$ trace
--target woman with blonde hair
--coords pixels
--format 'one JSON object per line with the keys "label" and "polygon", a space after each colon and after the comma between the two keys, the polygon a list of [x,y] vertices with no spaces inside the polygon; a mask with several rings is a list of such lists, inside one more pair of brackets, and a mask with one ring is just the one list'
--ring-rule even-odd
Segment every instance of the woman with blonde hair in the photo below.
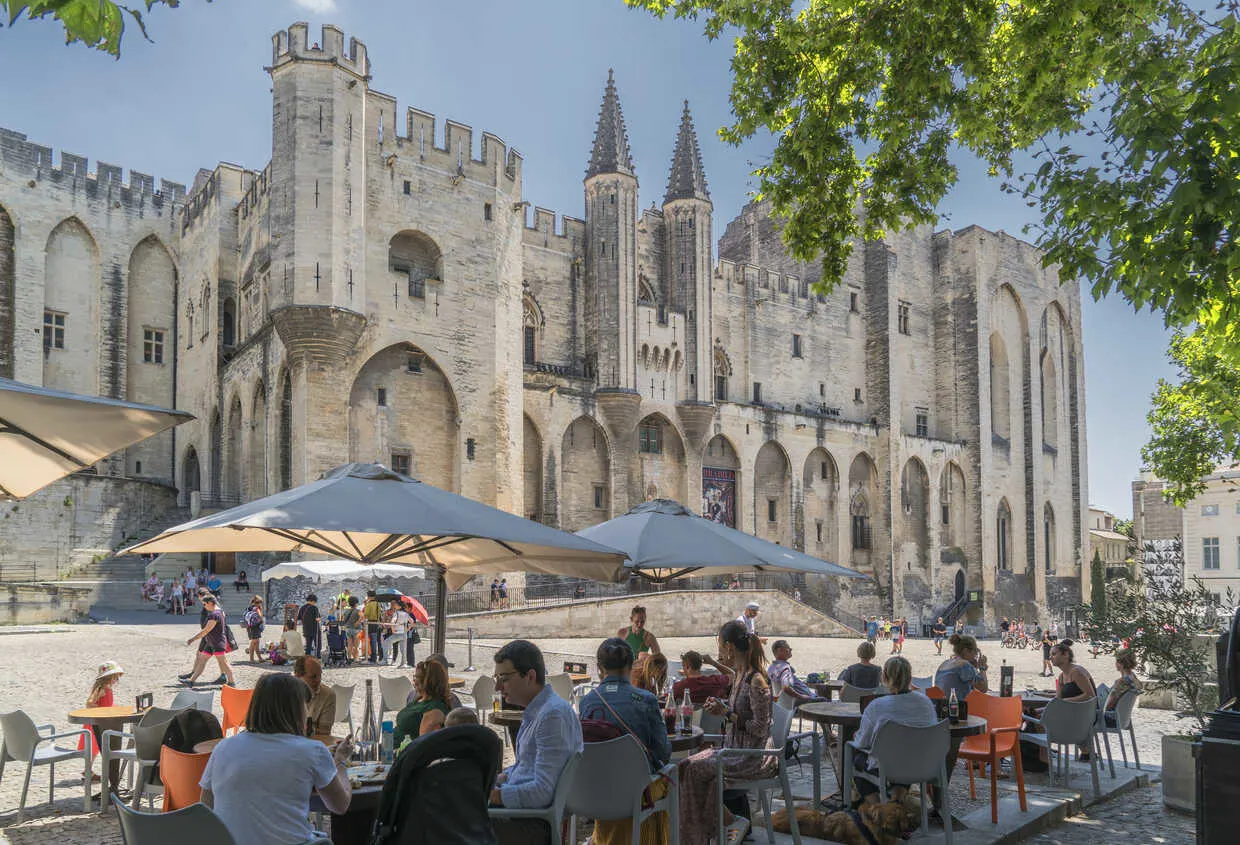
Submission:
{"label": "woman with blonde hair", "polygon": [[[899,655],[888,658],[882,669],[882,680],[892,694],[874,698],[864,711],[854,742],[862,749],[854,753],[854,765],[859,770],[876,770],[878,765],[867,756],[881,727],[889,722],[914,727],[924,727],[938,724],[933,703],[923,694],[910,694],[912,671],[909,660]],[[877,784],[858,776],[854,781],[856,789],[867,803],[877,804],[879,800]],[[908,784],[893,784],[892,800],[901,802]]]}
{"label": "woman with blonde hair", "polygon": [[667,684],[668,662],[666,656],[660,653],[643,653],[635,662],[631,677],[631,684],[636,687],[650,691],[657,696],[662,695]]}
{"label": "woman with blonde hair", "polygon": [[[750,633],[742,622],[732,620],[721,627],[718,638],[719,661],[735,670],[735,679],[728,700],[709,698],[704,709],[710,714],[723,717],[727,731],[723,747],[700,752],[683,761],[680,772],[680,831],[682,845],[705,845],[716,836],[717,815],[716,798],[716,757],[722,758],[725,777],[741,780],[761,777],[776,765],[775,756],[729,755],[728,749],[759,749],[768,747],[773,705],[770,686],[766,674],[766,659],[760,639]],[[741,841],[748,829],[748,821],[742,818],[729,820],[725,810],[725,821],[730,827],[718,837],[720,842]]]}
{"label": "woman with blonde hair", "polygon": [[394,746],[399,749],[406,736],[416,739],[420,734],[421,721],[424,714],[431,710],[439,710],[446,715],[452,709],[449,703],[449,681],[446,669],[437,660],[427,659],[416,664],[413,678],[414,690],[417,696],[415,700],[405,706],[396,717],[394,729]]}

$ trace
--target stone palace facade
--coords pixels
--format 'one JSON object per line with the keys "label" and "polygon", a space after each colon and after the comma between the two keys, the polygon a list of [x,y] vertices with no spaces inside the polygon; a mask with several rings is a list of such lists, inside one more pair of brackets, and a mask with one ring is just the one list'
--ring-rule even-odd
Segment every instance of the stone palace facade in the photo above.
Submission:
{"label": "stone palace facade", "polygon": [[1088,549],[1084,385],[1079,294],[1025,241],[977,227],[937,232],[921,228],[857,246],[843,282],[825,297],[810,292],[819,270],[786,257],[767,206],[751,203],[726,227],[713,257],[712,204],[688,105],[680,122],[663,202],[642,207],[617,88],[608,79],[584,181],[584,220],[555,214],[523,202],[522,157],[497,136],[411,108],[374,89],[365,45],[328,25],[314,44],[303,23],[272,38],[272,160],[259,171],[226,164],[199,172],[191,190],[100,162],[91,174],[85,161],[0,130],[0,375],[60,388],[188,409],[198,419],[103,463],[101,474],[171,483],[209,507],[228,505],[305,482],[344,460],[378,461],[490,504],[572,531],[611,517],[650,497],[672,497],[747,531],[875,575],[874,583],[825,587],[840,612],[892,612],[927,621],[967,590],[982,590],[987,615],[1036,615],[1079,596],[1083,550]]}

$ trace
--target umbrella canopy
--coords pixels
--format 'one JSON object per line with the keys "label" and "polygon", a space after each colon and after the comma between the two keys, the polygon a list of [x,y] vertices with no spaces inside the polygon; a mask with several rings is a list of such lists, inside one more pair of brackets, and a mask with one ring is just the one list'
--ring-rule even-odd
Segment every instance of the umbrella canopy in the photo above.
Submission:
{"label": "umbrella canopy", "polygon": [[87,468],[107,456],[193,418],[185,412],[103,398],[77,395],[0,378],[0,498],[23,498],[69,474]]}
{"label": "umbrella canopy", "polygon": [[421,569],[399,564],[386,564],[364,565],[350,560],[326,560],[324,561],[293,561],[279,564],[264,571],[261,578],[264,583],[274,579],[301,577],[311,578],[321,582],[351,581],[382,577],[423,577],[425,573]]}
{"label": "umbrella canopy", "polygon": [[833,576],[863,578],[868,576],[848,568],[819,559],[698,516],[679,503],[668,499],[656,499],[636,506],[624,515],[577,532],[578,536],[624,551],[630,557],[630,570],[651,581],[661,582],[684,576],[705,568],[720,568],[728,570],[751,568],[761,571],[790,571]]}
{"label": "umbrella canopy", "polygon": [[[444,585],[456,590],[473,576],[518,571],[583,577],[613,582],[624,578],[624,553],[423,483],[375,464],[345,464],[325,474],[320,480],[176,526],[127,550],[126,554],[208,551],[222,552],[259,551],[319,552],[365,564],[406,563],[423,565],[437,572]],[[442,652],[446,601],[438,601],[436,648]]]}
{"label": "umbrella canopy", "polygon": [[419,624],[429,624],[429,615],[425,608],[417,599],[403,594],[399,590],[389,587],[383,587],[376,590],[376,598],[383,600],[399,600],[406,610]]}

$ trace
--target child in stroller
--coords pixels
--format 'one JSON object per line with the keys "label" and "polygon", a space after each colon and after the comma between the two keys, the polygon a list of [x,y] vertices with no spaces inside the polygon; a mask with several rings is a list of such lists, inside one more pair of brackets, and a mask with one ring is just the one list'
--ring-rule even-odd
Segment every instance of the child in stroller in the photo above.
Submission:
{"label": "child in stroller", "polygon": [[329,615],[326,620],[327,659],[323,662],[325,666],[344,666],[349,665],[351,661],[348,655],[346,635],[334,615]]}

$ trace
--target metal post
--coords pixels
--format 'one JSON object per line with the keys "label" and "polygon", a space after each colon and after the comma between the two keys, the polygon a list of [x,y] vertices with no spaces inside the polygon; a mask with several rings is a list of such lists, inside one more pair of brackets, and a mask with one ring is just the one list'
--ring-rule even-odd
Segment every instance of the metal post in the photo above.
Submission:
{"label": "metal post", "polygon": [[475,671],[475,668],[473,664],[473,647],[474,629],[470,626],[467,630],[468,640],[467,665],[463,671]]}

